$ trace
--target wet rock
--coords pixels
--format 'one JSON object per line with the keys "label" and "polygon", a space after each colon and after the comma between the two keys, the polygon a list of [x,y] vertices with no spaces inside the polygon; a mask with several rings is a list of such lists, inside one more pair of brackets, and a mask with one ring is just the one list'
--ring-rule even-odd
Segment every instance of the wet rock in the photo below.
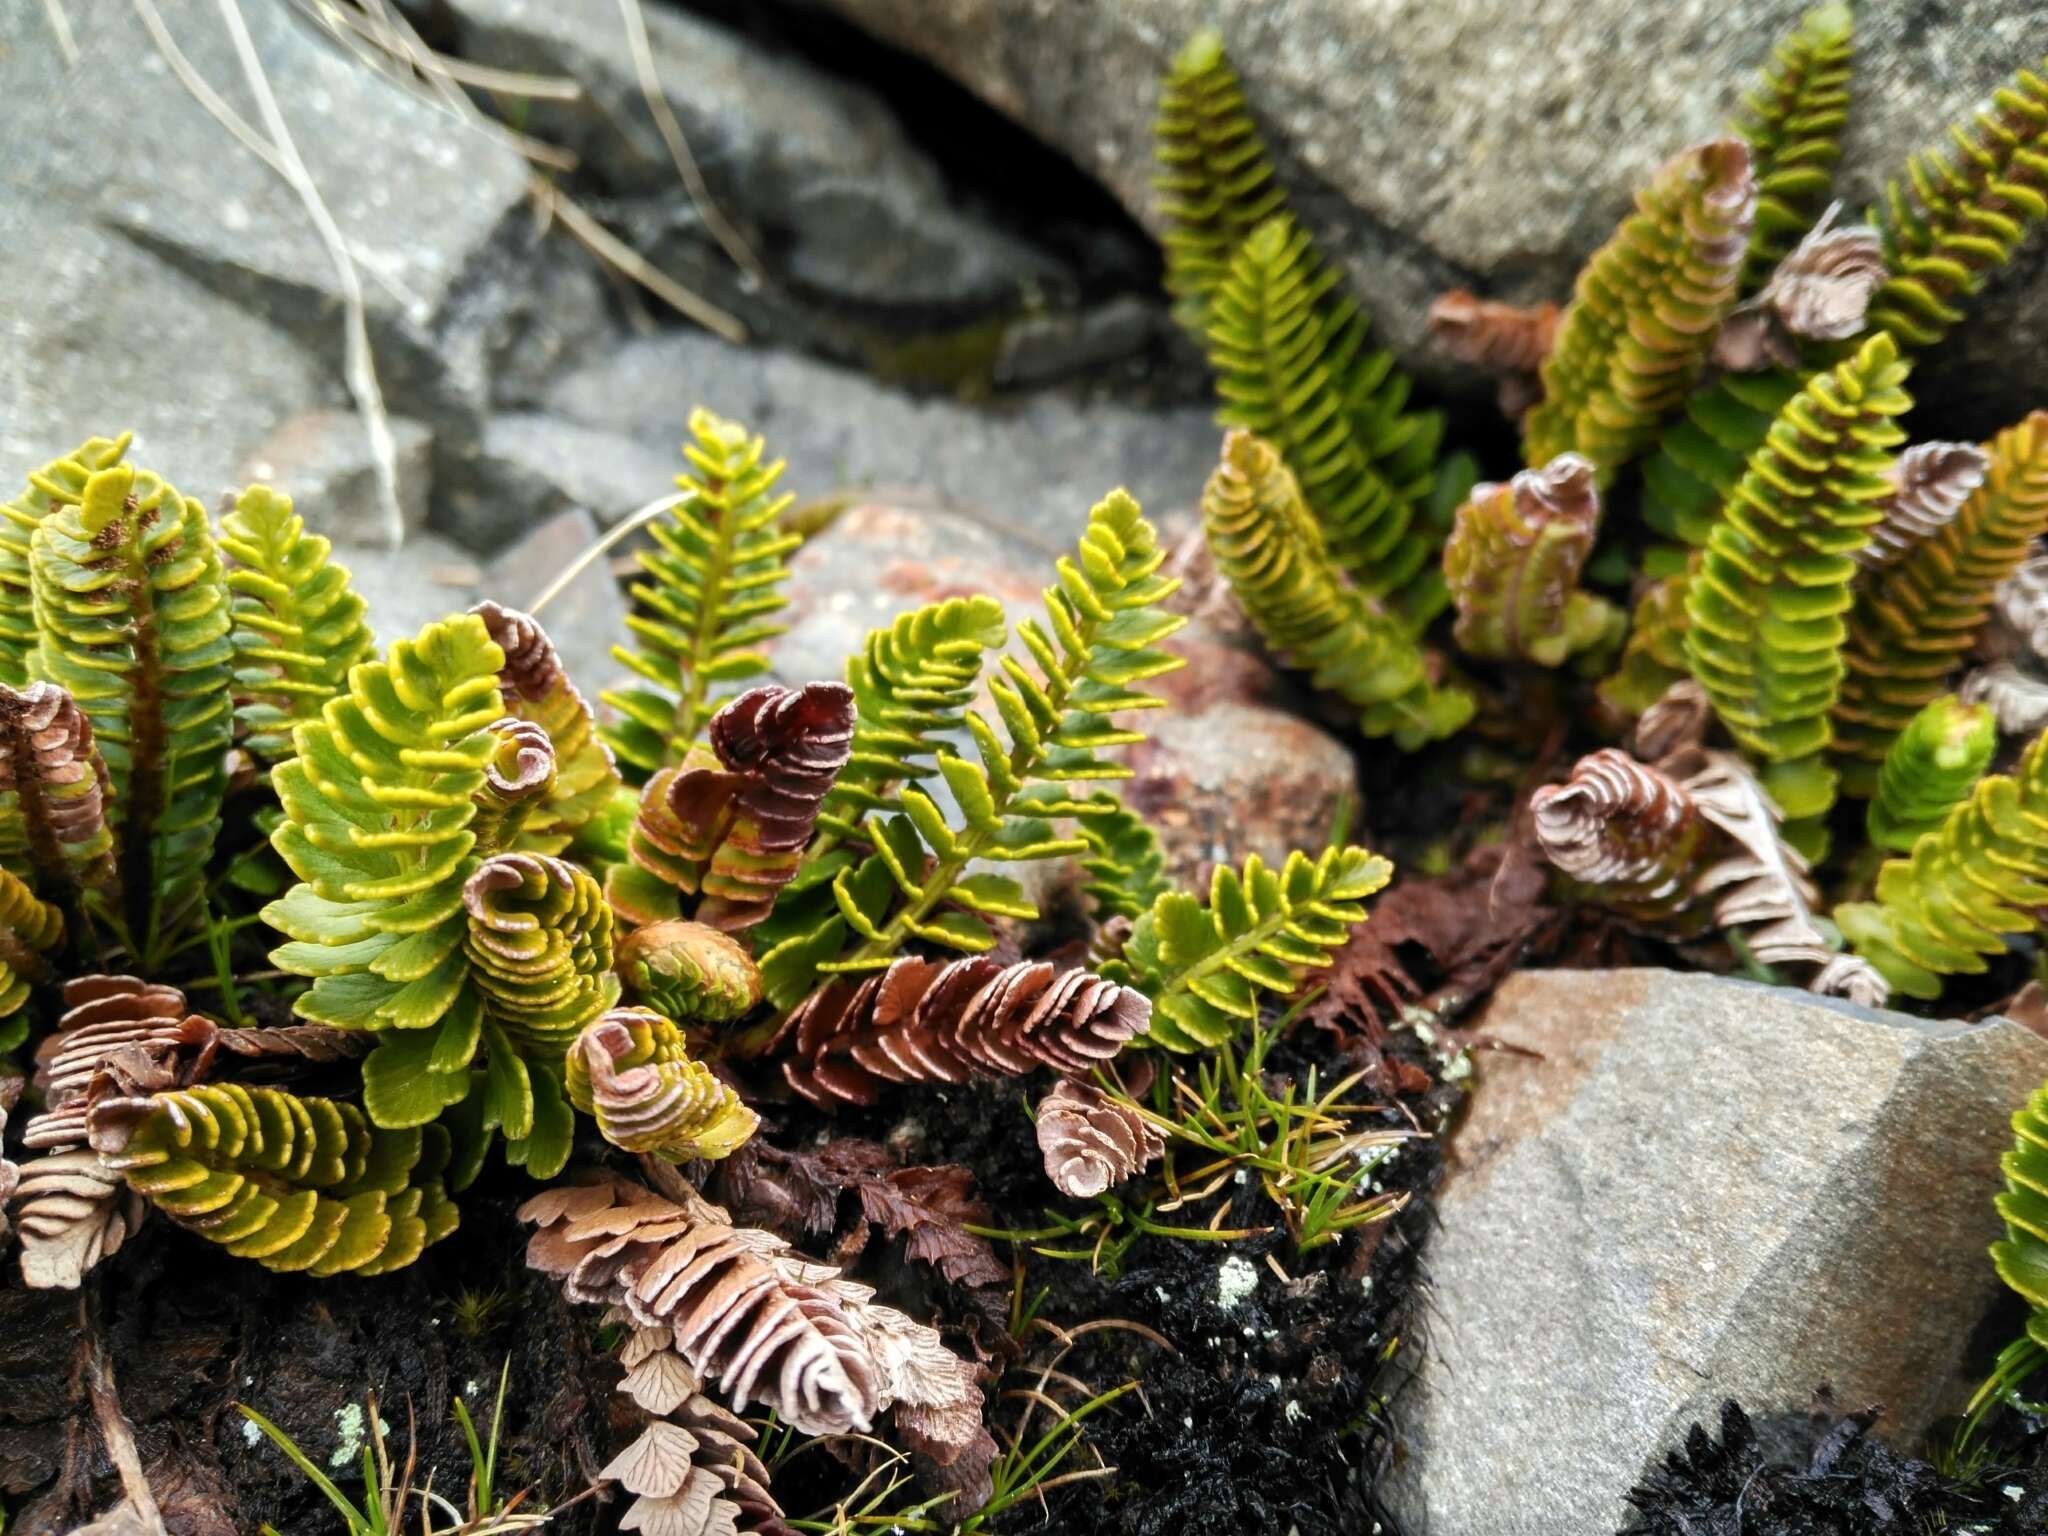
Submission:
{"label": "wet rock", "polygon": [[1496,992],[1481,1023],[1485,1035],[1540,1055],[1479,1052],[1476,1091],[1455,1137],[1428,1257],[1435,1320],[1417,1348],[1418,1378],[1397,1401],[1404,1445],[1393,1506],[1413,1530],[1482,1536],[1616,1530],[1623,1522],[1622,1496],[1694,1421],[1713,1422],[1727,1396],[1758,1412],[1804,1407],[1824,1383],[1844,1405],[1885,1404],[1882,1432],[1903,1446],[1965,1403],[1985,1362],[1964,1357],[1973,1327],[2002,1294],[1984,1249],[2001,1231],[1992,1207],[2010,1110],[2048,1075],[2048,1041],[2012,1021],[1950,1025],[1710,976],[1646,971],[1520,973]]}
{"label": "wet rock", "polygon": [[[628,640],[625,623],[628,607],[622,588],[602,557],[586,566],[546,604],[539,616],[573,680],[591,701],[624,671],[611,657],[611,648]],[[598,521],[585,509],[571,506],[540,523],[485,569],[481,593],[507,605],[527,610],[599,537]]]}
{"label": "wet rock", "polygon": [[636,340],[558,382],[546,402],[551,415],[636,439],[653,451],[672,456],[695,403],[749,424],[791,465],[785,483],[802,496],[845,488],[877,494],[911,486],[1057,550],[1079,535],[1092,505],[1111,489],[1123,485],[1151,512],[1193,505],[1214,461],[1220,434],[1203,406],[1151,410],[1048,391],[986,408],[913,397],[860,374],[789,353],[733,347],[703,333],[678,331]]}
{"label": "wet rock", "polygon": [[436,521],[461,542],[477,550],[498,547],[563,510],[582,508],[607,528],[650,501],[671,493],[683,460],[675,443],[661,449],[637,438],[540,413],[518,413],[493,417],[486,427],[479,453],[465,465],[461,484],[441,501]]}
{"label": "wet rock", "polygon": [[[1636,187],[1676,149],[1719,130],[1777,37],[1797,22],[1811,0],[1673,0],[1653,7],[1612,0],[1546,6],[1508,20],[1486,0],[1296,0],[825,0],[833,10],[931,61],[1100,178],[1141,221],[1154,222],[1149,141],[1160,73],[1188,35],[1206,24],[1222,29],[1309,223],[1340,252],[1385,335],[1411,359],[1447,376],[1444,358],[1425,345],[1427,300],[1447,286],[1475,286],[1513,300],[1564,299],[1577,266],[1610,232]],[[1854,109],[1842,185],[1848,207],[1861,208],[1913,152],[2041,51],[2037,17],[2007,0],[1961,0],[1944,6],[1859,6]],[[2005,423],[2048,379],[2048,309],[2036,302],[2048,252],[2039,238],[1940,361],[1943,408],[1986,427]]]}
{"label": "wet rock", "polygon": [[[342,546],[384,545],[387,539],[374,464],[363,420],[352,411],[321,409],[300,413],[283,424],[243,462],[236,483],[262,482],[294,498],[294,510],[307,520],[308,527]],[[418,533],[425,525],[432,481],[432,433],[422,422],[395,416],[388,421],[394,443],[400,507],[407,536]]]}

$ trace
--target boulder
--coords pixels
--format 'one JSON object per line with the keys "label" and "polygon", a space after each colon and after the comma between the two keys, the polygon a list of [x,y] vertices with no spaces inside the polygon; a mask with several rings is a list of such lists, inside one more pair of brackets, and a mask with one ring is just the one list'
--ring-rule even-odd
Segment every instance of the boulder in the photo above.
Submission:
{"label": "boulder", "polygon": [[1934,1022],[1736,980],[1650,970],[1518,973],[1494,994],[1480,1023],[1481,1037],[1515,1050],[1478,1052],[1473,1098],[1454,1134],[1430,1250],[1431,1321],[1413,1352],[1417,1377],[1395,1401],[1402,1451],[1390,1495],[1406,1529],[1463,1536],[1527,1536],[1614,1531],[1624,1523],[1623,1495],[1694,1421],[1716,1423],[1720,1401],[1734,1396],[1754,1413],[1804,1408],[1824,1384],[1844,1406],[1885,1405],[1881,1431],[1905,1444],[1965,1402],[1989,1361],[1969,1353],[1974,1328],[2002,1295],[1985,1250],[2001,1229],[1992,1207],[2010,1113],[2048,1074],[2048,1040],[2007,1019],[1976,1025]]}
{"label": "boulder", "polygon": [[483,570],[473,554],[434,533],[415,535],[398,551],[372,546],[341,550],[340,559],[350,572],[355,589],[366,597],[371,627],[380,650],[396,639],[413,637],[425,624],[465,611],[483,596],[500,596],[483,586]]}
{"label": "boulder", "polygon": [[[374,464],[363,420],[351,410],[315,409],[291,417],[257,448],[239,469],[236,486],[259,481],[293,497],[295,512],[306,519],[308,527],[344,546],[385,543]],[[402,416],[390,418],[401,510],[407,537],[419,533],[425,525],[432,480],[432,432],[422,423]]]}
{"label": "boulder", "polygon": [[[1207,24],[1221,28],[1305,217],[1343,259],[1385,336],[1414,364],[1449,375],[1425,341],[1425,307],[1434,293],[1459,284],[1520,301],[1566,298],[1575,268],[1604,240],[1652,169],[1680,147],[1719,131],[1776,40],[1812,0],[1581,0],[1508,12],[1484,0],[1291,0],[822,0],[866,29],[929,60],[1079,163],[1155,229],[1150,139],[1160,74],[1188,35]],[[1914,149],[1944,138],[1945,125],[2042,52],[2038,11],[2018,0],[1959,0],[1943,6],[1859,6],[1854,112],[1841,187],[1850,208],[1861,208]],[[1938,384],[1920,388],[1960,420],[1988,428],[2017,418],[2048,384],[2048,308],[2037,301],[2048,252],[2039,238],[1939,359]]]}
{"label": "boulder", "polygon": [[607,528],[647,503],[673,492],[675,478],[685,465],[677,442],[663,447],[615,432],[541,413],[496,415],[488,423],[477,455],[466,465],[461,484],[440,501],[440,524],[467,546],[480,549],[499,547],[566,509],[582,509]]}
{"label": "boulder", "polygon": [[[611,655],[612,646],[629,641],[625,623],[628,607],[623,591],[607,560],[599,557],[584,568],[550,600],[538,616],[561,656],[570,678],[594,705],[599,692],[626,673]],[[597,540],[600,530],[590,511],[571,506],[540,523],[484,570],[481,594],[515,608],[526,609]]]}
{"label": "boulder", "polygon": [[[1112,488],[1125,486],[1153,515],[1193,505],[1216,457],[1220,434],[1205,406],[1148,409],[1051,390],[990,407],[917,398],[856,372],[787,352],[734,347],[702,332],[675,331],[634,340],[557,382],[546,402],[548,414],[638,441],[673,465],[690,407],[700,404],[751,426],[791,465],[784,484],[804,496],[847,488],[878,497],[910,486],[1014,531],[1049,550],[1067,547],[1084,527],[1090,507]],[[666,490],[666,475],[642,499]]]}

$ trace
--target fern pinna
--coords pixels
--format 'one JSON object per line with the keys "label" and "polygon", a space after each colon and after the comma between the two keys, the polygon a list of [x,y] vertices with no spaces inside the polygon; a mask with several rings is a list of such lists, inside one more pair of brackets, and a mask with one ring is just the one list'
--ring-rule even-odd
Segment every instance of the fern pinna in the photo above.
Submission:
{"label": "fern pinna", "polygon": [[1743,291],[1754,292],[1827,207],[1850,104],[1849,83],[1854,25],[1850,5],[1834,0],[1807,13],[1794,30],[1778,43],[1755,89],[1746,96],[1732,126],[1750,147],[1758,193],[1756,212],[1742,280]]}
{"label": "fern pinna", "polygon": [[788,577],[784,559],[802,541],[777,525],[793,496],[775,491],[783,461],[765,461],[764,441],[700,408],[691,414],[684,452],[693,472],[677,477],[681,495],[667,521],[648,526],[655,548],[637,555],[645,577],[632,585],[631,596],[641,609],[626,621],[640,648],[615,647],[614,657],[651,685],[608,691],[601,696],[619,717],[604,739],[638,778],[682,761],[716,708],[714,687],[761,674],[767,665],[757,646],[782,631],[772,617],[786,602],[775,589]]}

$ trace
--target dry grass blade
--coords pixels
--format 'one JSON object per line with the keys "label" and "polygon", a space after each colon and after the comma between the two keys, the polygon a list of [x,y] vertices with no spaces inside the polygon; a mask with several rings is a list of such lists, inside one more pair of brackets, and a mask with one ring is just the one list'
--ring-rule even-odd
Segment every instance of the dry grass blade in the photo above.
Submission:
{"label": "dry grass blade", "polygon": [[736,345],[746,342],[748,334],[743,324],[735,317],[678,284],[629,245],[614,235],[575,201],[546,178],[536,175],[530,185],[533,195],[547,213],[559,216],[567,230],[596,256],[629,277],[689,319]]}
{"label": "dry grass blade", "polygon": [[662,497],[641,507],[579,553],[526,607],[527,613],[535,617],[582,573],[613,547],[681,502],[685,497],[679,493]]}
{"label": "dry grass blade", "polygon": [[68,68],[75,68],[81,60],[75,38],[61,0],[42,0],[46,18],[59,52]]}

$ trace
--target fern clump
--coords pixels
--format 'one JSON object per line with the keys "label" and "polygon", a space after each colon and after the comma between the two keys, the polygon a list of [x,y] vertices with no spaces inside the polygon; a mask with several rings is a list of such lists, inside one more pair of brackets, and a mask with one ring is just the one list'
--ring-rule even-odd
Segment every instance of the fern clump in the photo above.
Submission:
{"label": "fern clump", "polygon": [[1821,814],[1834,799],[1834,774],[1821,759],[1830,742],[1830,719],[1844,671],[1842,649],[1858,550],[1866,541],[1890,489],[1884,450],[1904,437],[1892,420],[1910,404],[1902,386],[1907,370],[1889,336],[1877,335],[1849,360],[1816,378],[1782,410],[1710,535],[1698,575],[1688,584],[1686,650],[1689,667],[1732,736],[1768,766],[1767,780],[1786,815],[1797,818]]}
{"label": "fern clump", "polygon": [[1921,836],[1937,830],[1949,814],[1966,799],[1991,762],[1997,743],[1995,720],[1989,706],[1964,702],[1949,694],[1930,701],[1896,739],[1885,758],[1866,820],[1872,845],[1897,853],[1910,853]]}
{"label": "fern clump", "polygon": [[1568,451],[1591,459],[1603,484],[1654,440],[1661,418],[1680,403],[1703,369],[1715,331],[1736,300],[1757,194],[1748,149],[1739,139],[1719,139],[1686,150],[1667,164],[1637,199],[1637,210],[1582,270],[1541,376],[1545,398],[1523,420],[1525,461],[1537,468]]}
{"label": "fern clump", "polygon": [[1298,482],[1272,445],[1240,429],[1227,435],[1221,464],[1204,489],[1202,504],[1205,534],[1220,571],[1229,579],[1247,613],[1274,650],[1308,673],[1315,685],[1362,709],[1361,728],[1368,736],[1390,736],[1406,750],[1455,732],[1470,719],[1475,705],[1469,693],[1432,682],[1428,661],[1406,627],[1346,580],[1326,552],[1318,523],[1307,511]]}
{"label": "fern clump", "polygon": [[741,427],[700,409],[691,414],[685,453],[693,472],[677,477],[682,494],[668,521],[649,525],[655,548],[637,556],[645,575],[630,591],[643,610],[627,620],[639,648],[615,647],[614,656],[651,686],[608,691],[601,697],[621,717],[605,736],[616,755],[640,777],[683,761],[716,707],[715,687],[759,675],[767,666],[758,645],[782,631],[772,618],[785,602],[775,589],[788,577],[784,559],[801,541],[777,522],[794,497],[775,491],[784,464],[765,460],[765,443]]}
{"label": "fern clump", "polygon": [[1757,205],[1742,281],[1744,292],[1754,291],[1820,216],[1828,204],[1850,104],[1849,82],[1854,28],[1852,9],[1840,0],[1810,10],[1778,45],[1732,126],[1750,147],[1757,190]]}

